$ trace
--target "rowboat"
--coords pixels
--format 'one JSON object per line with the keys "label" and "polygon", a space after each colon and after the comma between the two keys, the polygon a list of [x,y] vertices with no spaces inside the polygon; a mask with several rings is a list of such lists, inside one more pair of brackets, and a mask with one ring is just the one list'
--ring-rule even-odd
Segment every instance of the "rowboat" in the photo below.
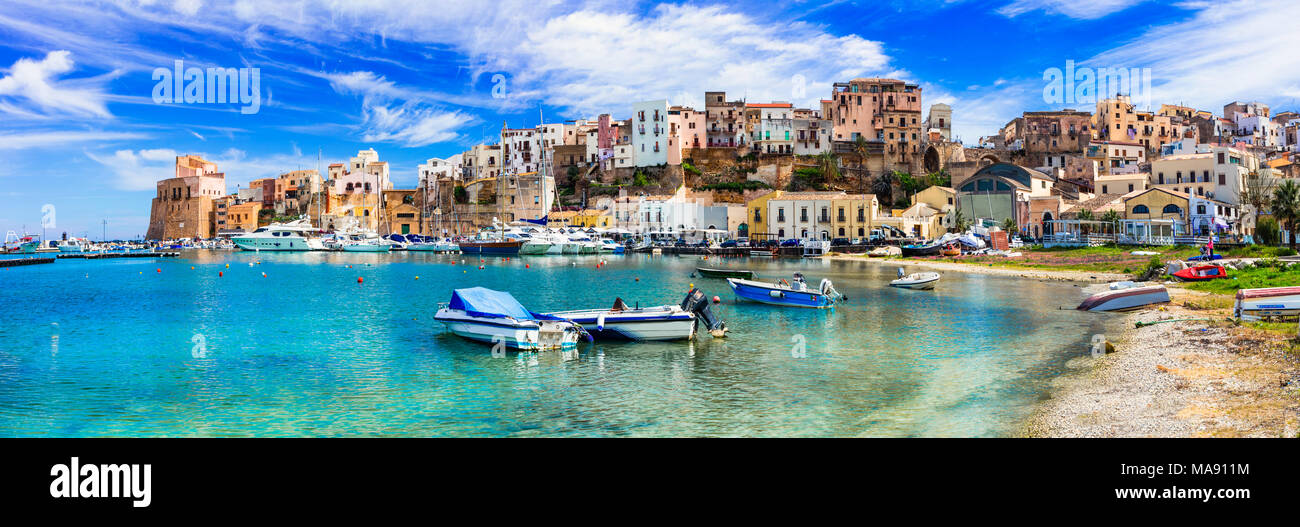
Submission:
{"label": "rowboat", "polygon": [[932,256],[940,254],[943,247],[941,243],[933,243],[928,245],[922,244],[916,244],[902,245],[901,250],[903,256]]}
{"label": "rowboat", "polygon": [[712,314],[708,300],[700,291],[693,289],[679,305],[669,305],[629,308],[620,298],[616,298],[613,307],[606,309],[594,309],[551,312],[546,315],[567,319],[581,325],[596,339],[616,339],[642,341],[654,341],[687,339],[694,338],[697,321],[704,321],[708,330],[716,337],[725,336],[726,325]]}
{"label": "rowboat", "polygon": [[750,301],[789,307],[831,308],[842,296],[834,289],[830,279],[823,279],[817,289],[809,289],[801,273],[795,273],[793,281],[780,280],[776,282],[769,283],[733,278],[727,280],[735,295],[739,298]]}
{"label": "rowboat", "polygon": [[917,290],[929,290],[933,289],[942,276],[936,272],[920,272],[901,277],[890,282],[890,286],[894,287]]}
{"label": "rowboat", "polygon": [[755,274],[752,270],[729,269],[696,268],[696,270],[702,277],[711,278],[738,278],[748,280],[754,279]]}
{"label": "rowboat", "polygon": [[558,317],[531,312],[523,306],[509,293],[478,287],[454,290],[451,301],[441,305],[434,317],[456,335],[471,340],[495,344],[503,344],[508,347],[521,350],[574,349],[580,337],[590,338],[581,325]]}
{"label": "rowboat", "polygon": [[1153,304],[1170,302],[1170,297],[1166,288],[1161,285],[1139,286],[1130,282],[1111,283],[1111,289],[1089,296],[1075,309],[1087,311],[1122,311],[1135,309]]}
{"label": "rowboat", "polygon": [[1271,288],[1242,289],[1236,293],[1234,308],[1234,315],[1242,320],[1259,320],[1264,318],[1293,316],[1300,315],[1300,287],[1278,287]]}
{"label": "rowboat", "polygon": [[1209,264],[1207,265],[1199,265],[1186,268],[1173,273],[1173,276],[1182,281],[1205,281],[1227,277],[1226,269],[1223,266],[1215,264]]}

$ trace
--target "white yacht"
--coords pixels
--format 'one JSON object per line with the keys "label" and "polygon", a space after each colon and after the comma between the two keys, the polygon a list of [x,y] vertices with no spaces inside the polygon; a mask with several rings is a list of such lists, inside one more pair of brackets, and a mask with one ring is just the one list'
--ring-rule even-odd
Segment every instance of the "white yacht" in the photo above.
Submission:
{"label": "white yacht", "polygon": [[317,229],[300,220],[294,222],[282,224],[276,223],[263,227],[257,228],[254,232],[246,234],[233,236],[231,240],[235,245],[244,250],[263,251],[300,251],[323,250],[324,246],[320,240],[311,236]]}
{"label": "white yacht", "polygon": [[89,241],[84,238],[72,238],[60,241],[58,244],[58,251],[64,253],[82,253],[91,251],[91,247]]}

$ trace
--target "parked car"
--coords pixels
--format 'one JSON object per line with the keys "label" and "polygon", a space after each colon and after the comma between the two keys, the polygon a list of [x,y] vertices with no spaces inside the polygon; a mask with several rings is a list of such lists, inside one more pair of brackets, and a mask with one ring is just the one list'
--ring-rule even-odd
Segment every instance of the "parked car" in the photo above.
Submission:
{"label": "parked car", "polygon": [[831,246],[847,246],[851,245],[851,241],[847,238],[834,238],[831,242]]}
{"label": "parked car", "polygon": [[737,242],[737,246],[742,247],[748,247],[750,243],[749,237],[740,237],[736,240]]}
{"label": "parked car", "polygon": [[739,242],[736,240],[726,240],[721,243],[719,247],[726,248],[734,248],[739,246]]}
{"label": "parked car", "polygon": [[781,242],[780,245],[782,247],[797,247],[801,246],[801,241],[797,239],[789,239]]}

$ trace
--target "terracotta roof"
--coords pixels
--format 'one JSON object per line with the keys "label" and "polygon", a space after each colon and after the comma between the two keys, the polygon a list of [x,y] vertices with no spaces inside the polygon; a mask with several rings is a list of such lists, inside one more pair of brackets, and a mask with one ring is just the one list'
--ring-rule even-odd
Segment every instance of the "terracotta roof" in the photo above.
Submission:
{"label": "terracotta roof", "polygon": [[791,103],[754,103],[752,104],[747,104],[747,107],[754,108],[791,108],[793,107]]}

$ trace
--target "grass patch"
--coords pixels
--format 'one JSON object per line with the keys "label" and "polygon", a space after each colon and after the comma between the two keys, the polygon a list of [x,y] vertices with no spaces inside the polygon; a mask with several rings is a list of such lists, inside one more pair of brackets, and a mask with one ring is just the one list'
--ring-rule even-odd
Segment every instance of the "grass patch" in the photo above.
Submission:
{"label": "grass patch", "polygon": [[1201,282],[1188,283],[1183,286],[1189,289],[1221,294],[1233,294],[1240,289],[1294,286],[1300,285],[1300,266],[1286,266],[1275,260],[1261,260],[1256,266],[1241,270],[1228,270],[1228,278]]}

